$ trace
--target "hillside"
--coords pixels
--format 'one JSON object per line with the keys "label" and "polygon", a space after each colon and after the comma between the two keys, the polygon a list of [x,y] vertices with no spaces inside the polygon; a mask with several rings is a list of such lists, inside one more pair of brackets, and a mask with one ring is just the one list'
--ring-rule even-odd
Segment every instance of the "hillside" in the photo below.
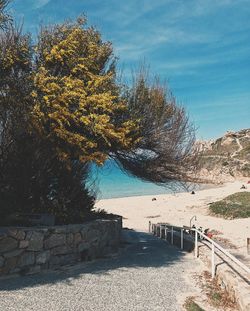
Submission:
{"label": "hillside", "polygon": [[250,129],[244,129],[237,132],[228,132],[223,136],[214,141],[199,142],[201,153],[201,177],[204,179],[212,179],[213,181],[220,182],[229,181],[241,177],[250,177]]}

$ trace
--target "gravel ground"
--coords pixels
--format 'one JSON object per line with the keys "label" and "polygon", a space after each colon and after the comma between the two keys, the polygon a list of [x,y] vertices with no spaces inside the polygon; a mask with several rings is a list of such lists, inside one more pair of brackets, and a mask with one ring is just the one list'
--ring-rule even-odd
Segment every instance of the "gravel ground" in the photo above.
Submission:
{"label": "gravel ground", "polygon": [[158,239],[148,234],[128,230],[124,231],[126,242],[118,255],[103,259],[77,265],[73,267],[65,267],[58,271],[48,272],[37,275],[0,280],[0,311],[6,311],[46,311],[119,311],[132,311],[163,310],[174,311],[183,309],[177,303],[177,297],[190,290],[183,277],[188,270],[195,270],[196,261],[191,260],[190,255],[186,255],[177,249]]}

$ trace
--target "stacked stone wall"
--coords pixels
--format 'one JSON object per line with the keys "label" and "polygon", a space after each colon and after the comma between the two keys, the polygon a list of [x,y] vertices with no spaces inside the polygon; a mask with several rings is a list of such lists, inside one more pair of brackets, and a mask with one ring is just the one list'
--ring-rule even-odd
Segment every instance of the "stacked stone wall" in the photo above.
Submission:
{"label": "stacked stone wall", "polygon": [[83,224],[46,227],[29,227],[25,228],[17,227],[0,227],[0,276],[17,273],[22,274],[27,274],[36,273],[42,270],[60,267],[62,265],[77,263],[77,262],[91,260],[105,255],[116,250],[119,247],[122,222],[120,217],[110,220],[97,220]]}

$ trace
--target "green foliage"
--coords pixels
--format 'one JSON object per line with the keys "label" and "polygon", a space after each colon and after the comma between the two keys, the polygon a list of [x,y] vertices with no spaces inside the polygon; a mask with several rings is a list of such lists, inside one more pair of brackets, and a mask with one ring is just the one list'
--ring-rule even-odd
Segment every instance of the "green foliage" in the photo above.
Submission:
{"label": "green foliage", "polygon": [[184,305],[184,306],[187,311],[205,311],[205,310],[201,308],[198,304],[194,302],[193,297],[189,297],[186,301]]}
{"label": "green foliage", "polygon": [[243,192],[239,192],[231,195],[220,201],[214,202],[210,205],[209,209],[213,214],[221,216],[225,218],[246,218],[250,217],[250,192],[245,191]]}
{"label": "green foliage", "polygon": [[[110,157],[114,158],[126,171],[140,178],[158,183],[166,183],[170,181],[184,181],[190,179],[188,174],[193,168],[193,153],[194,133],[183,109],[177,106],[174,96],[158,83],[150,83],[144,74],[139,75],[131,87],[124,88],[117,83],[115,61],[111,43],[103,41],[99,32],[92,27],[88,27],[85,19],[42,28],[36,40],[37,44],[32,45],[29,35],[24,34],[10,22],[0,33],[0,217],[2,222],[9,213],[35,212],[55,214],[58,223],[80,222],[89,217],[94,204],[94,192],[86,186],[90,170],[90,166],[93,162],[101,165]],[[0,15],[6,3],[0,0]]]}
{"label": "green foliage", "polygon": [[112,53],[112,45],[108,42],[103,42],[99,32],[92,28],[85,28],[85,22],[79,23],[68,23],[49,28],[44,28],[40,33],[36,56],[36,70],[34,78],[34,90],[32,94],[35,102],[33,115],[35,124],[40,132],[57,146],[58,156],[63,160],[74,159],[82,162],[94,161],[98,164],[103,164],[111,150],[128,150],[135,145],[137,138],[135,134],[138,127],[135,121],[121,117],[126,110],[126,106],[119,93],[119,89],[115,82],[115,65]]}

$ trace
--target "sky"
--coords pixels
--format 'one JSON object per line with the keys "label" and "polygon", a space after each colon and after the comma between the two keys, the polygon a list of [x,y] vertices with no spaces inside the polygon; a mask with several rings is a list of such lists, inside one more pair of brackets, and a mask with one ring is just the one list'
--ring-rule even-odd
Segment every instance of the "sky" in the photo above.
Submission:
{"label": "sky", "polygon": [[149,64],[151,72],[157,74],[162,80],[167,82],[179,104],[185,107],[190,119],[196,126],[198,139],[213,139],[221,136],[228,130],[234,131],[250,127],[250,0],[125,0],[13,0],[8,8],[19,22],[23,22],[25,30],[35,35],[38,31],[40,25],[61,22],[66,19],[73,19],[84,13],[87,17],[89,25],[93,25],[102,33],[103,39],[113,42],[115,56],[119,56],[119,66],[122,70],[125,80],[144,61]]}

